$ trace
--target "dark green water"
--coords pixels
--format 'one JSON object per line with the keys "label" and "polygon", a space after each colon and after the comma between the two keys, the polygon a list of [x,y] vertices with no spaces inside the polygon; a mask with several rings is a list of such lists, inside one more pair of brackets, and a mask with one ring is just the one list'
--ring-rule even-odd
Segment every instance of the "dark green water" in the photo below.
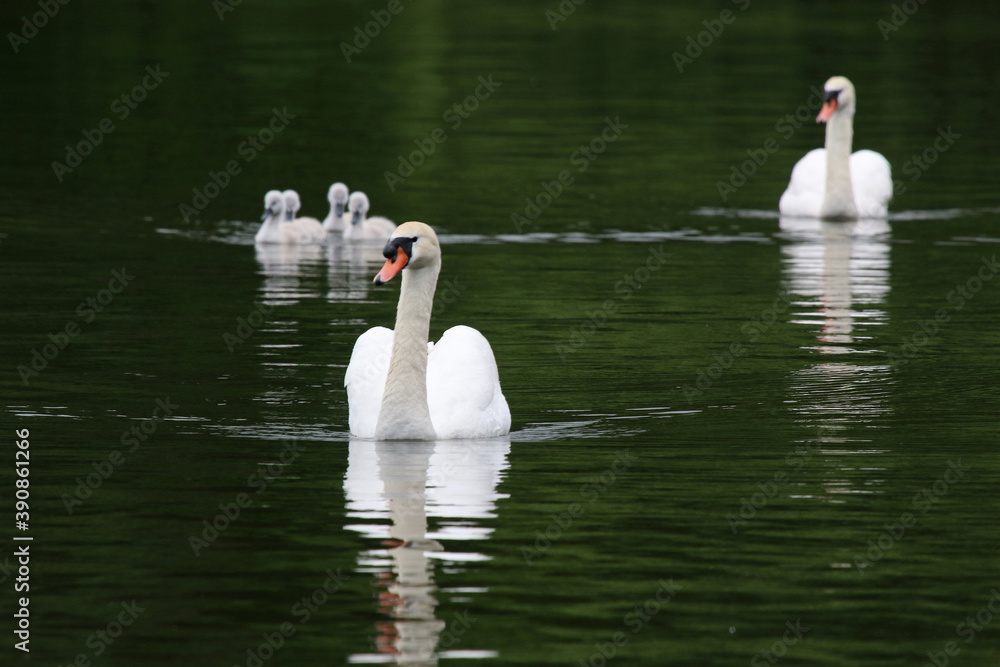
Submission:
{"label": "dark green water", "polygon": [[[8,443],[0,480],[6,515],[0,554],[3,664],[190,665],[438,664],[748,664],[901,665],[988,665],[1000,658],[996,526],[1000,301],[996,115],[997,9],[970,2],[927,3],[883,39],[892,4],[794,3],[582,4],[552,31],[545,13],[559,4],[402,2],[400,11],[348,64],[340,46],[385,3],[241,3],[220,19],[210,2],[66,4],[34,36],[3,55],[0,247],[0,363],[6,429],[30,429],[30,529],[14,529],[14,451]],[[370,194],[374,214],[427,221],[440,231],[445,255],[431,337],[458,323],[477,327],[491,340],[515,426],[509,439],[478,443],[374,443],[349,440],[343,375],[355,338],[370,326],[391,325],[399,286],[372,287],[380,257],[348,248],[258,251],[251,244],[266,189],[295,187],[309,216],[325,217],[325,190],[336,179]],[[859,94],[854,146],[883,152],[898,182],[890,220],[853,226],[779,221],[776,205],[795,161],[822,142],[822,127],[788,120],[833,73],[851,77]],[[13,648],[16,610],[15,535],[30,535],[30,657]],[[771,139],[781,146],[723,201],[718,186]],[[70,172],[52,167],[103,123],[114,126]],[[680,73],[673,56],[716,21],[724,27]],[[39,5],[16,1],[0,10],[3,32],[16,32]],[[411,175],[385,180],[405,155],[434,144]],[[273,122],[273,141],[257,148],[245,141]]]}

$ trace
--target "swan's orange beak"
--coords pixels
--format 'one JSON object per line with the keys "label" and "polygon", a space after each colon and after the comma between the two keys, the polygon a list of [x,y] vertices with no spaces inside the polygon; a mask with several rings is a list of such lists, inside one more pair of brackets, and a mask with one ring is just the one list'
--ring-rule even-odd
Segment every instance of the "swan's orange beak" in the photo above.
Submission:
{"label": "swan's orange beak", "polygon": [[403,248],[398,247],[394,257],[387,260],[379,273],[374,277],[374,285],[381,285],[389,281],[405,267],[409,260],[408,256]]}
{"label": "swan's orange beak", "polygon": [[837,100],[835,97],[826,101],[823,105],[816,119],[816,123],[824,123],[828,121],[837,108]]}

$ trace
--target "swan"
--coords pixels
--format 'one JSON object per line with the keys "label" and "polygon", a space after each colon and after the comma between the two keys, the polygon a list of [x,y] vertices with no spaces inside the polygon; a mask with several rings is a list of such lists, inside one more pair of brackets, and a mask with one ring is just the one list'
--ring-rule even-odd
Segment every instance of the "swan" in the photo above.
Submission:
{"label": "swan", "polygon": [[303,227],[294,222],[282,222],[286,217],[286,197],[281,191],[271,190],[265,194],[265,211],[262,217],[262,224],[255,237],[255,243],[271,243],[304,244],[321,242],[326,238],[320,225],[319,236],[314,230],[310,231],[307,226]]}
{"label": "swan", "polygon": [[343,239],[348,240],[381,240],[390,236],[396,228],[395,223],[386,218],[378,216],[370,218],[366,217],[370,205],[367,195],[360,191],[356,191],[349,196],[348,209],[351,215],[345,222],[349,222],[343,232]]}
{"label": "swan", "polygon": [[500,386],[497,366],[490,344],[480,332],[467,326],[457,326],[447,330],[436,344],[428,343],[429,324],[441,261],[440,246],[433,228],[421,222],[407,222],[395,229],[383,249],[387,261],[374,279],[375,285],[382,285],[402,271],[402,284],[398,303],[395,331],[382,327],[373,327],[361,335],[356,342],[345,375],[345,385],[348,396],[350,432],[352,436],[382,440],[423,440],[496,437],[509,434],[511,419],[509,408]]}
{"label": "swan", "polygon": [[318,238],[325,241],[325,233],[319,220],[312,217],[296,217],[301,205],[299,194],[294,190],[285,190],[283,194],[286,204],[286,221],[296,225],[307,235],[312,238]]}
{"label": "swan", "polygon": [[885,218],[893,191],[890,163],[879,153],[868,149],[851,153],[855,107],[855,91],[851,82],[843,76],[834,76],[824,84],[824,102],[816,121],[826,123],[825,148],[812,150],[799,160],[793,169],[788,187],[780,199],[779,210],[783,216],[849,220],[869,218]]}
{"label": "swan", "polygon": [[338,182],[330,186],[328,193],[328,200],[331,206],[330,212],[323,222],[323,228],[328,232],[343,232],[346,225],[344,214],[347,208],[349,189],[344,183]]}

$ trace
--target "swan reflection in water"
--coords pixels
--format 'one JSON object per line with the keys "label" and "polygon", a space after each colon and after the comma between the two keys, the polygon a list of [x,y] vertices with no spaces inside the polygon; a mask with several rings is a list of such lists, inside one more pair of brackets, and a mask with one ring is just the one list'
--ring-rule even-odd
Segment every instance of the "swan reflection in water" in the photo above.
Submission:
{"label": "swan reflection in water", "polygon": [[[888,324],[888,315],[883,306],[889,290],[889,240],[891,231],[887,219],[873,219],[850,222],[832,222],[782,217],[779,226],[791,242],[782,247],[785,281],[796,311],[790,322],[815,329],[818,343],[804,347],[820,354],[822,361],[792,373],[788,402],[799,423],[818,430],[807,448],[831,456],[872,452],[869,438],[848,436],[848,430],[859,426],[878,427],[878,420],[892,410],[889,399],[891,367],[883,363],[859,363],[868,355],[882,351],[872,346],[872,328]],[[833,462],[832,476],[826,476],[822,484],[828,501],[835,494],[876,492],[873,487],[881,483],[870,473],[857,472],[851,463]]]}
{"label": "swan reflection in water", "polygon": [[322,273],[321,264],[326,260],[328,285],[327,300],[332,303],[365,299],[372,284],[372,277],[385,260],[382,254],[383,243],[346,243],[330,233],[327,245],[309,244],[255,244],[255,253],[264,279],[261,289],[265,305],[293,305],[304,299],[322,297],[320,286]]}
{"label": "swan reflection in water", "polygon": [[362,300],[367,297],[375,274],[385,261],[382,251],[384,244],[384,239],[380,242],[344,241],[330,234],[327,249],[328,271],[328,287],[327,300],[331,303]]}
{"label": "swan reflection in water", "polygon": [[350,440],[345,489],[347,516],[365,521],[346,526],[383,546],[360,552],[356,571],[371,573],[379,590],[377,608],[387,619],[376,623],[376,652],[351,655],[351,663],[381,662],[402,665],[437,665],[439,658],[493,658],[498,652],[470,647],[467,632],[474,620],[460,608],[440,615],[437,610],[440,595],[451,595],[451,602],[460,602],[471,594],[487,592],[482,588],[440,589],[435,586],[437,563],[447,564],[452,569],[471,562],[489,560],[484,554],[451,550],[460,541],[489,539],[494,529],[480,525],[481,520],[496,517],[496,501],[509,496],[496,492],[508,466],[510,438],[421,442]]}
{"label": "swan reflection in water", "polygon": [[796,323],[808,325],[821,324],[818,350],[821,354],[838,354],[870,352],[853,346],[871,339],[865,330],[870,327],[887,324],[887,314],[881,307],[889,290],[889,225],[886,219],[874,219],[851,222],[830,222],[782,217],[780,227],[794,241],[782,247],[785,274],[789,293],[802,297],[795,303],[808,309]]}
{"label": "swan reflection in water", "polygon": [[256,258],[261,268],[264,279],[260,289],[263,303],[268,306],[295,305],[301,300],[320,296],[319,285],[324,248],[320,245],[278,244],[265,244],[257,243],[255,247]]}

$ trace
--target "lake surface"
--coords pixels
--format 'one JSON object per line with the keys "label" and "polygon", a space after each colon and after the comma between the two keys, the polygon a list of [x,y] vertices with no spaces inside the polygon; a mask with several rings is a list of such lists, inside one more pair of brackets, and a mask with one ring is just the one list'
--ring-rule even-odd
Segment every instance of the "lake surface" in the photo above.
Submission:
{"label": "lake surface", "polygon": [[[796,3],[591,4],[473,3],[326,3],[68,3],[3,57],[5,156],[0,172],[1,366],[6,428],[30,430],[30,528],[8,528],[0,554],[6,664],[189,665],[451,664],[654,665],[673,664],[988,665],[1000,658],[997,425],[1000,312],[997,87],[997,9],[969,2],[926,4],[893,18],[893,6]],[[399,283],[371,284],[383,260],[375,246],[254,248],[264,192],[295,187],[309,216],[326,216],[325,190],[336,179],[370,194],[373,214],[426,221],[439,231],[444,256],[430,336],[458,324],[474,325],[491,341],[514,422],[510,438],[477,442],[369,442],[349,438],[343,376],[356,337],[371,326],[392,326]],[[898,181],[889,219],[847,224],[780,219],[776,207],[795,161],[823,141],[810,92],[833,74],[849,75],[859,92],[854,146],[882,151]],[[30,656],[13,649],[17,604],[14,536],[30,536]],[[0,26],[17,34],[39,5],[20,1],[0,9]],[[0,484],[12,500],[14,446]],[[352,45],[356,31],[381,18],[365,46]]]}

